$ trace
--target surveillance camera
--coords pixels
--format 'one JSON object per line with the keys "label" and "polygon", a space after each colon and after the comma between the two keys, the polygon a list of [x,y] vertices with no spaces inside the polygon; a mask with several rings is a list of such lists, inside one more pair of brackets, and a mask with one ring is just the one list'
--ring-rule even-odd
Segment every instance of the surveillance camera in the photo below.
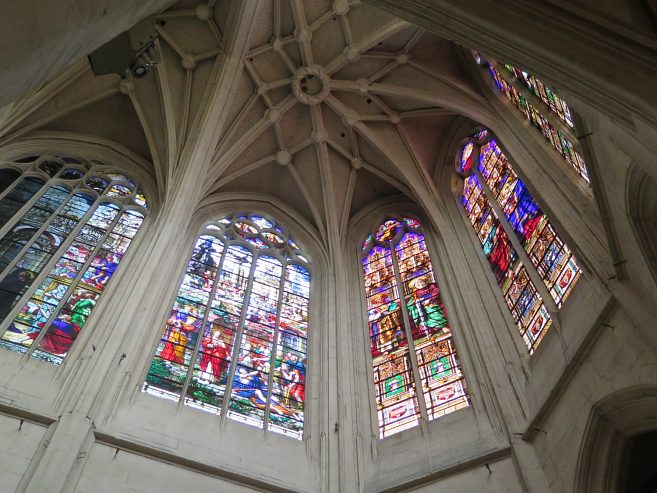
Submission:
{"label": "surveillance camera", "polygon": [[135,78],[141,78],[147,75],[149,71],[150,71],[148,66],[144,65],[142,65],[132,66],[131,71],[132,73]]}
{"label": "surveillance camera", "polygon": [[152,17],[139,23],[129,30],[122,33],[90,54],[88,58],[94,75],[102,75],[115,73],[123,76],[128,70],[135,78],[141,78],[147,75],[153,67],[159,63],[160,56],[155,44],[158,34],[154,26],[154,18]]}

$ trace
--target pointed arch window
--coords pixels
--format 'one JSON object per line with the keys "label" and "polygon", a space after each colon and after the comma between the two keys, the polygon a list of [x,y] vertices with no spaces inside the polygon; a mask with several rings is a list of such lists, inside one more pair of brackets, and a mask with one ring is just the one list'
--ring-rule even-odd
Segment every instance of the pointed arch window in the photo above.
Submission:
{"label": "pointed arch window", "polygon": [[0,250],[0,347],[29,355],[34,358],[60,365],[73,343],[83,328],[145,218],[148,208],[146,199],[136,182],[115,168],[96,161],[87,162],[76,158],[43,156],[25,158],[0,169]]}
{"label": "pointed arch window", "polygon": [[502,64],[491,59],[486,60],[481,54],[475,52],[475,58],[478,64],[484,65],[488,68],[497,89],[508,98],[530,123],[540,131],[544,137],[554,148],[570,165],[579,176],[588,184],[590,181],[586,164],[573,142],[576,142],[575,125],[571,109],[563,99],[554,91],[540,80],[531,74],[510,64]]}
{"label": "pointed arch window", "polygon": [[369,323],[369,331],[380,438],[386,437],[418,425],[421,419],[432,420],[469,405],[468,393],[440,292],[433,269],[420,222],[410,217],[390,216],[371,233],[362,246],[361,257]]}
{"label": "pointed arch window", "polygon": [[462,203],[494,273],[508,307],[530,352],[534,351],[552,322],[552,314],[556,313],[570,293],[581,275],[581,271],[572,252],[559,235],[549,219],[539,206],[523,182],[514,171],[512,166],[489,131],[485,130],[478,132],[462,145],[459,162],[459,172],[464,178]]}
{"label": "pointed arch window", "polygon": [[253,425],[297,438],[303,434],[310,277],[308,260],[283,227],[271,219],[258,215],[239,214],[208,224],[197,240],[151,364],[143,390],[151,394]]}

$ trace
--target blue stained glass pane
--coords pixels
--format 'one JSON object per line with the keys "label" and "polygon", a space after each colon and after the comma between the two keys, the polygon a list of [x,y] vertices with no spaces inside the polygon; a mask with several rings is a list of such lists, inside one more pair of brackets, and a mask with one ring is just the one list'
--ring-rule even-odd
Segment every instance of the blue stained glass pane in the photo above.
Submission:
{"label": "blue stained glass pane", "polygon": [[[53,185],[36,198],[34,205],[16,220],[16,224],[0,242],[0,272],[14,262],[10,272],[0,275],[0,289],[11,296],[1,296],[0,317],[3,346],[23,353],[36,344],[32,351],[33,358],[60,365],[78,334],[84,328],[108,281],[114,274],[129,242],[143,220],[143,215],[136,211],[122,210],[128,202],[101,203],[96,207],[96,195],[78,192],[71,194],[69,186]],[[118,216],[132,218],[128,221],[118,220],[121,227],[128,228],[121,252],[108,248],[100,250],[101,242]],[[52,177],[71,181],[83,178],[87,171],[73,168],[61,170],[62,166],[55,161],[45,160],[39,168]],[[14,199],[22,199],[23,203],[41,187],[43,180],[28,178],[18,183]],[[93,190],[102,192],[103,180],[93,176],[85,183]],[[5,320],[22,297],[27,300],[10,320]],[[32,285],[37,276],[47,268],[47,275],[38,284]],[[78,164],[94,172],[92,168],[76,159],[65,162]],[[22,296],[32,290],[28,298]],[[13,191],[5,197],[12,197]]]}
{"label": "blue stained glass pane", "polygon": [[[376,229],[376,240],[390,242],[391,249],[365,241],[367,255],[363,259],[363,273],[368,312],[369,330],[380,437],[386,437],[416,426],[421,418],[419,398],[423,399],[429,421],[469,405],[466,387],[451,337],[451,333],[419,221],[405,217],[402,221],[388,219]],[[421,382],[416,381],[410,351],[415,352]],[[406,328],[404,310],[411,325]],[[401,280],[402,286],[397,285],[397,279]]]}
{"label": "blue stained glass pane", "polygon": [[[282,230],[263,217],[251,215],[224,219],[208,226],[214,236],[201,235],[196,242],[172,311],[164,329],[143,388],[148,393],[172,400],[183,400],[186,405],[209,412],[218,413],[224,410],[230,418],[258,427],[268,426],[270,430],[297,438],[303,434],[305,389],[305,359],[307,345],[310,272],[297,259],[294,264],[285,264],[280,260],[299,248],[292,240],[284,239]],[[188,320],[192,312],[202,329],[190,328]],[[242,245],[243,240],[257,247],[253,251]]]}

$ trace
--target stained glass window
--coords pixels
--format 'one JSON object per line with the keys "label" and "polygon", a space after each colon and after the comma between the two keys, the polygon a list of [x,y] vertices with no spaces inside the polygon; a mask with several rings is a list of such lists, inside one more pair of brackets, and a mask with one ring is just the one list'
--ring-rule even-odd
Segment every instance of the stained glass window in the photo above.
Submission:
{"label": "stained glass window", "polygon": [[[529,349],[532,353],[551,324],[551,318],[545,305],[543,296],[547,295],[554,303],[555,308],[559,308],[571,292],[581,273],[574,256],[568,247],[559,236],[546,214],[542,211],[525,185],[516,173],[493,137],[479,132],[463,146],[459,166],[464,182],[462,203],[498,282],[505,300]],[[462,164],[464,157],[474,155],[478,156],[478,165],[466,169]],[[534,269],[544,286],[536,286],[528,269]],[[514,244],[521,248],[523,255],[519,254]]]}
{"label": "stained glass window", "polygon": [[[575,149],[572,142],[572,137],[565,132],[557,128],[541,113],[546,110],[554,113],[566,126],[567,130],[574,130],[574,124],[571,109],[556,93],[534,76],[512,65],[497,65],[482,58],[477,52],[475,56],[479,63],[485,63],[490,71],[496,86],[514,105],[532,125],[536,127],[558,152],[587,183],[590,181],[584,159]],[[538,98],[537,105],[531,103],[523,92],[513,85],[511,79],[517,79],[523,87],[520,89],[525,89]]]}
{"label": "stained glass window", "polygon": [[60,364],[84,326],[140,227],[147,211],[146,200],[135,182],[112,167],[98,162],[89,163],[70,157],[29,157],[8,165],[0,170],[0,217],[3,225],[0,230],[0,346],[54,364]]}
{"label": "stained glass window", "polygon": [[369,322],[369,331],[380,438],[386,437],[417,425],[420,419],[431,420],[469,405],[467,390],[440,292],[427,249],[421,223],[415,219],[391,216],[387,219],[367,238],[362,247],[362,261]]}
{"label": "stained glass window", "polygon": [[221,414],[245,423],[300,439],[303,433],[310,277],[307,259],[282,227],[272,219],[252,214],[225,217],[208,225],[197,240],[171,311],[166,322],[143,388],[146,392],[212,413]]}
{"label": "stained glass window", "polygon": [[555,92],[534,76],[521,69],[505,63],[504,67],[510,72],[530,90],[533,94],[539,98],[565,123],[572,129],[574,129],[574,124],[572,114],[568,105]]}

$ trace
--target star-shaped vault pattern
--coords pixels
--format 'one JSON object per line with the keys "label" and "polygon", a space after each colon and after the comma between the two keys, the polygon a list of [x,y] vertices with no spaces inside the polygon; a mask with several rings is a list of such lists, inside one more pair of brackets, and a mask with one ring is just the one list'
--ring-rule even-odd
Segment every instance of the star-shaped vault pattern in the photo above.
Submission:
{"label": "star-shaped vault pattern", "polygon": [[43,134],[86,136],[120,145],[143,166],[139,171],[152,179],[151,195],[165,196],[199,155],[204,165],[197,171],[199,202],[210,201],[218,194],[247,194],[271,197],[306,221],[328,245],[331,237],[344,238],[351,218],[379,200],[400,195],[413,200],[426,193],[455,128],[468,117],[485,121],[486,103],[471,82],[464,67],[462,48],[357,0],[181,0],[157,17],[158,47],[162,58],[154,73],[142,79],[121,78],[118,74],[95,77],[84,59],[43,87],[0,113],[0,145]]}

